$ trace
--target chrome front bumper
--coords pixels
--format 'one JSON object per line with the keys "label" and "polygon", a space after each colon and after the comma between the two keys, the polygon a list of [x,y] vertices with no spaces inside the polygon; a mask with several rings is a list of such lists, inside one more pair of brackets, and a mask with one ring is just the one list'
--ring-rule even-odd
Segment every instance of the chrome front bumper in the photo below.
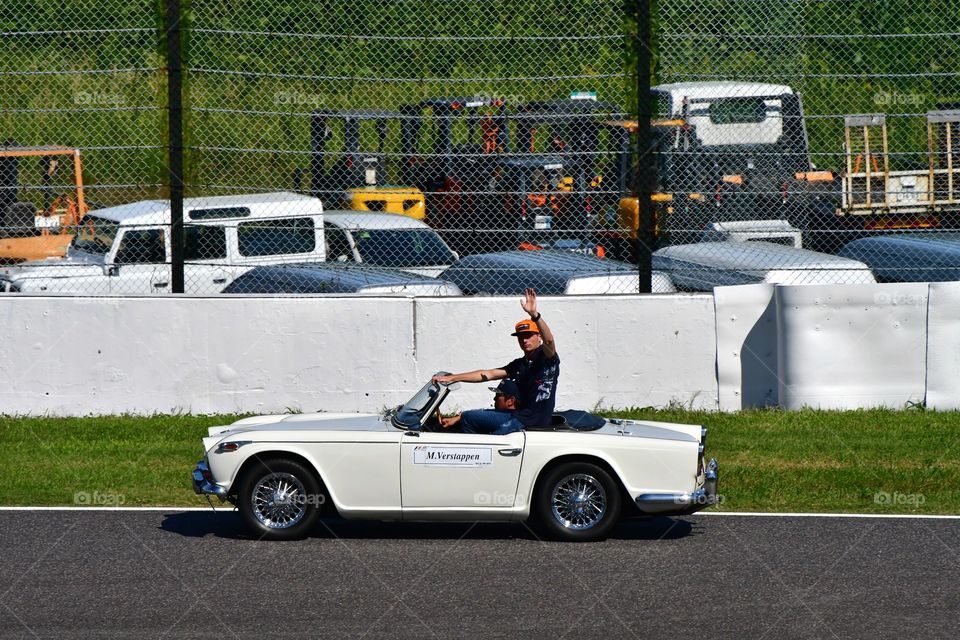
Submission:
{"label": "chrome front bumper", "polygon": [[222,487],[214,483],[210,474],[209,467],[205,460],[200,460],[192,473],[192,482],[195,493],[203,495],[214,495],[222,500],[226,498],[227,491]]}
{"label": "chrome front bumper", "polygon": [[691,493],[658,493],[642,494],[636,497],[635,502],[642,513],[654,515],[688,515],[719,502],[717,490],[718,485],[719,469],[716,459],[711,459],[704,470],[704,485]]}

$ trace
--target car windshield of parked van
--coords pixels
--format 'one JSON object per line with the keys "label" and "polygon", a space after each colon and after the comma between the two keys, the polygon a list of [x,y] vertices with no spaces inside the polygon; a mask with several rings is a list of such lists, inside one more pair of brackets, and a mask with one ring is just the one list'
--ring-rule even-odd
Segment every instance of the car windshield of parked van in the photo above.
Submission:
{"label": "car windshield of parked van", "polygon": [[431,229],[364,229],[352,231],[353,238],[361,257],[362,262],[372,265],[397,268],[442,265],[452,264],[455,260],[454,254]]}
{"label": "car windshield of parked van", "polygon": [[106,255],[110,249],[119,230],[119,223],[92,215],[87,215],[83,219],[77,233],[72,242],[72,249],[96,255]]}

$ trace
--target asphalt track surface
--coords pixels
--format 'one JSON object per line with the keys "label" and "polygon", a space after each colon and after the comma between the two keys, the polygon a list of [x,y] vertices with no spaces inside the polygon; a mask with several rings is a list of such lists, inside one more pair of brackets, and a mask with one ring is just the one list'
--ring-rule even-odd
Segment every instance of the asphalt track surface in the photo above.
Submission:
{"label": "asphalt track surface", "polygon": [[588,544],[545,543],[522,524],[391,524],[324,521],[309,540],[273,544],[243,536],[234,512],[0,511],[0,638],[594,638],[955,638],[960,610],[960,520],[705,516],[625,522],[604,542]]}

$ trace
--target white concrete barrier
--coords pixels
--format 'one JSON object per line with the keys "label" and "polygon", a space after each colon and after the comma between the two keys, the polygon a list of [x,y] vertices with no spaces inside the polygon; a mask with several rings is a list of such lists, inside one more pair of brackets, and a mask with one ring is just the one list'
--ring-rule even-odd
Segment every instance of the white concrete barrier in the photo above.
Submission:
{"label": "white concrete barrier", "polygon": [[849,409],[884,406],[898,409],[924,400],[925,385],[927,284],[919,283],[872,285],[839,285],[780,287],[776,290],[778,317],[779,404],[786,409],[798,409],[806,406],[828,409]]}
{"label": "white concrete barrier", "polygon": [[[72,415],[184,411],[189,412],[370,411],[401,403],[437,369],[457,371],[501,366],[521,354],[511,333],[513,324],[523,316],[518,298],[413,299],[403,298],[257,298],[253,297],[175,298],[98,298],[34,297],[25,295],[0,297],[0,315],[6,339],[0,360],[2,413]],[[560,408],[660,406],[673,402],[701,408],[716,408],[712,296],[679,294],[629,297],[571,296],[541,299],[541,309],[557,336],[562,365],[559,392]],[[484,385],[464,385],[456,397],[461,406],[490,406],[493,397]]]}
{"label": "white concrete barrier", "polygon": [[939,410],[960,410],[960,282],[946,282],[929,284],[927,365],[926,384],[926,402],[928,407]]}
{"label": "white concrete barrier", "polygon": [[774,295],[775,286],[769,284],[717,287],[714,292],[716,311],[717,370],[719,397],[719,410],[724,411],[735,411],[746,408],[778,405],[777,312]]}
{"label": "white concrete barrier", "polygon": [[[0,414],[67,415],[173,412],[375,411],[404,402],[435,370],[460,371],[501,367],[520,354],[511,328],[523,315],[518,298],[221,297],[207,298],[81,298],[0,296],[0,319],[6,340],[0,355]],[[960,410],[960,283],[874,285],[743,286],[716,289],[715,294],[627,296],[569,296],[542,298],[540,309],[555,333],[561,362],[558,408],[673,406],[730,411],[759,406],[842,408],[899,407],[925,400],[931,408]],[[448,409],[491,406],[492,396],[487,384],[464,385]]]}
{"label": "white concrete barrier", "polygon": [[0,311],[6,338],[0,370],[6,383],[0,390],[3,413],[72,415],[184,411],[196,413],[227,412],[255,412],[374,409],[406,399],[405,391],[418,383],[413,356],[412,300],[400,298],[380,299],[350,298],[280,298],[268,300],[242,297],[200,298],[81,298],[20,296],[0,298]]}

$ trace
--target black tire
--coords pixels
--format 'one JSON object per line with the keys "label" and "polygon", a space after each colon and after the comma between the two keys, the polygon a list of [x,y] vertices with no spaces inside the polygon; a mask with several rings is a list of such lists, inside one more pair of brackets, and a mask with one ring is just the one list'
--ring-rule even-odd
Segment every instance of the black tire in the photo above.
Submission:
{"label": "black tire", "polygon": [[314,473],[302,464],[293,460],[273,459],[258,463],[245,474],[239,485],[237,505],[243,523],[251,533],[259,538],[271,540],[291,540],[304,538],[313,528],[326,498]]}
{"label": "black tire", "polygon": [[[604,538],[619,519],[621,500],[620,486],[604,469],[594,464],[582,462],[563,463],[548,472],[540,483],[535,497],[536,513],[549,536],[559,540],[585,542]],[[564,495],[572,496],[570,500],[563,500]]]}

